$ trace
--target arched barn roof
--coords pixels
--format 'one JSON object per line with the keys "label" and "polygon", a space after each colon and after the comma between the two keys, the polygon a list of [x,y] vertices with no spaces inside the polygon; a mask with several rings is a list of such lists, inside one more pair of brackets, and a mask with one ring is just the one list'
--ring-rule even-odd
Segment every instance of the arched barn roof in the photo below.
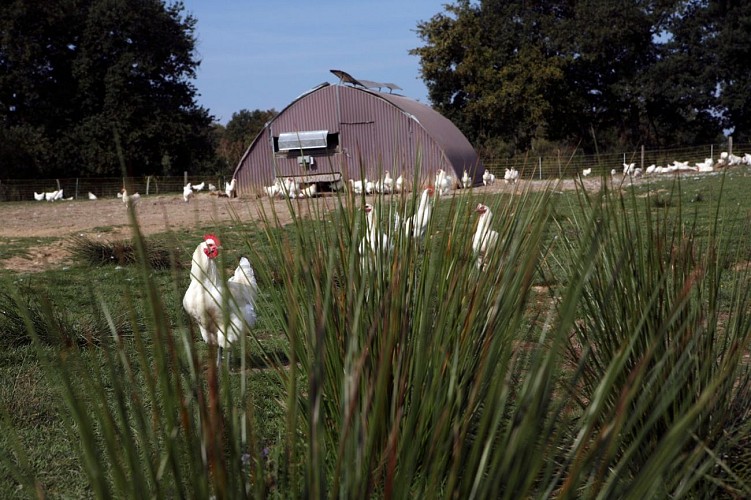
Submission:
{"label": "arched barn roof", "polygon": [[300,95],[269,122],[249,146],[235,170],[238,192],[242,195],[260,191],[260,186],[271,185],[276,177],[297,176],[303,182],[329,182],[366,177],[376,181],[387,169],[394,178],[402,174],[407,181],[413,180],[415,166],[419,167],[417,174],[419,183],[431,182],[440,167],[460,179],[465,168],[472,175],[476,183],[480,182],[484,170],[474,149],[466,138],[452,122],[428,106],[400,95],[358,86],[323,83]]}

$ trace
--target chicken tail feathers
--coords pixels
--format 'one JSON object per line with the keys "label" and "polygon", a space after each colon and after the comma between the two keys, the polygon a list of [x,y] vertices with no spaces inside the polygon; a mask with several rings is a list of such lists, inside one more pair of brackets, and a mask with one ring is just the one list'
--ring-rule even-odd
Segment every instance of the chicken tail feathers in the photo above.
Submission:
{"label": "chicken tail feathers", "polygon": [[246,257],[241,257],[240,262],[233,275],[228,281],[249,286],[255,290],[257,287],[257,283],[254,271],[249,261]]}

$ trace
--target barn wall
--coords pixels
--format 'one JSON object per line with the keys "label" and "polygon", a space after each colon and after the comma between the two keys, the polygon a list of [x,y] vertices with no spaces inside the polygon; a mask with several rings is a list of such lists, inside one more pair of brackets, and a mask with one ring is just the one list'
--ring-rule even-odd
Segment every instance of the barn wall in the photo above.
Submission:
{"label": "barn wall", "polygon": [[[471,164],[470,169],[477,164],[477,156],[469,143],[450,121],[426,106],[406,98],[342,85],[328,85],[310,92],[294,102],[273,119],[251,145],[236,169],[239,195],[247,195],[261,192],[261,186],[268,185],[278,176],[336,172],[341,172],[345,179],[366,177],[377,180],[387,169],[395,179],[399,174],[410,180],[419,158],[419,183],[425,183],[432,180],[438,167],[461,174],[464,165]],[[340,135],[338,152],[314,153],[315,165],[307,172],[297,164],[297,155],[291,153],[289,158],[273,154],[272,137],[287,132],[324,129]],[[478,181],[483,172],[478,170],[475,174]]]}

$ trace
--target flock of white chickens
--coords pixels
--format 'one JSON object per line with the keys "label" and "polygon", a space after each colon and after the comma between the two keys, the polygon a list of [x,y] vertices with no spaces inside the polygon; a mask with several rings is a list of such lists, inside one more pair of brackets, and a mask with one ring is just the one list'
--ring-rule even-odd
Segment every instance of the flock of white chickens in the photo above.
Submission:
{"label": "flock of white chickens", "polygon": [[[395,179],[391,176],[389,171],[385,171],[383,177],[375,181],[367,178],[361,179],[348,179],[349,190],[356,195],[387,194],[396,194],[408,190],[402,174]],[[303,188],[299,181],[293,177],[275,178],[271,185],[262,187],[267,197],[285,199],[285,198],[296,199],[311,198],[317,196],[318,191],[315,183]],[[464,170],[462,178],[458,181],[443,169],[438,169],[434,182],[434,189],[438,196],[442,196],[454,189],[471,187],[474,183],[468,172]],[[519,172],[513,168],[505,170],[504,181],[508,183],[516,183],[519,179]],[[483,185],[491,185],[495,183],[496,176],[486,169],[482,177]],[[337,190],[344,186],[344,183],[339,182],[330,184],[333,190]]]}
{"label": "flock of white chickens", "polygon": [[[63,198],[63,189],[53,191],[49,192],[34,193],[34,199],[37,201],[47,201],[52,202],[60,200],[72,201],[74,197]],[[226,182],[224,192],[219,192],[214,184],[209,183],[207,188],[210,193],[215,193],[219,196],[229,197],[230,198],[234,197],[236,190],[236,178],[232,178],[231,182]],[[140,199],[140,195],[138,192],[131,194],[128,193],[126,188],[124,187],[117,193],[117,197],[121,199],[126,207],[137,204]],[[183,189],[183,200],[188,203],[195,193],[202,191],[206,186],[205,181],[194,185],[190,183],[186,184]],[[99,198],[93,193],[88,191],[88,200],[96,200]]]}
{"label": "flock of white chickens", "polygon": [[[725,167],[731,167],[743,165],[747,165],[751,166],[751,154],[747,153],[742,156],[735,155],[727,152],[722,152],[719,159],[715,161],[713,158],[706,158],[701,162],[695,162],[694,166],[687,161],[682,161],[674,160],[671,164],[663,166],[652,164],[645,168],[636,167],[636,163],[623,163],[622,175],[636,178],[646,175],[673,174],[688,173],[710,173]],[[618,175],[618,169],[611,169],[611,176]],[[585,176],[588,175],[587,170],[591,173],[591,169],[586,169],[581,173]]]}
{"label": "flock of white chickens", "polygon": [[236,178],[233,177],[231,182],[225,182],[225,188],[223,192],[219,191],[214,184],[210,183],[206,186],[205,180],[198,184],[187,183],[183,188],[183,199],[187,204],[195,195],[195,194],[207,187],[208,192],[220,196],[232,198],[235,194],[236,190]]}

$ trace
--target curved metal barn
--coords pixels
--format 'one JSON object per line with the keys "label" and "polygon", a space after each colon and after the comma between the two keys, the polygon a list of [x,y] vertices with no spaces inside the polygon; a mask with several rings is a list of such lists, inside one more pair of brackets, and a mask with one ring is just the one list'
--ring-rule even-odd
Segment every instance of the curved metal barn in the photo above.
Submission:
{"label": "curved metal barn", "polygon": [[397,89],[396,85],[356,80],[345,73],[332,70],[337,76],[346,75],[338,84],[323,83],[299,96],[268,123],[249,146],[235,170],[238,195],[248,195],[260,192],[262,187],[273,183],[274,179],[293,176],[303,183],[316,183],[325,188],[329,183],[351,179],[380,179],[387,170],[394,179],[401,175],[411,184],[416,171],[420,185],[432,182],[438,169],[442,168],[459,179],[465,168],[472,176],[475,184],[481,183],[484,169],[472,145],[453,123],[428,106],[403,96],[378,90],[373,87]]}

